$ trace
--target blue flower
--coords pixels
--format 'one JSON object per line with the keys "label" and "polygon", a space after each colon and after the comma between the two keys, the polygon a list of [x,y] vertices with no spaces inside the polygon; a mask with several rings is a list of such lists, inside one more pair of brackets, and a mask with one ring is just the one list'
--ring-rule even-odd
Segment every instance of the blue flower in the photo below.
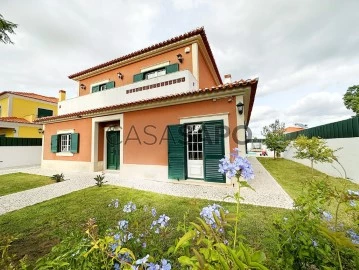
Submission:
{"label": "blue flower", "polygon": [[312,243],[314,247],[318,247],[318,243],[314,240],[312,240]]}
{"label": "blue flower", "polygon": [[356,207],[356,202],[354,200],[350,200],[349,203],[351,207]]}
{"label": "blue flower", "polygon": [[122,220],[118,222],[118,223],[120,230],[124,230],[128,229],[128,223],[130,223],[126,220]]}
{"label": "blue flower", "polygon": [[239,156],[239,152],[238,148],[234,148],[235,152],[231,153],[232,159],[232,161],[227,157],[222,158],[219,162],[219,172],[226,175],[228,178],[232,178],[235,176],[240,176],[246,180],[254,179],[254,175],[252,167],[250,163],[246,158]]}
{"label": "blue flower", "polygon": [[119,262],[118,264],[117,261],[114,265],[114,270],[119,270],[120,268]]}
{"label": "blue flower", "polygon": [[324,211],[323,211],[322,215],[323,213],[323,217],[326,221],[330,221],[332,219],[332,215],[328,212]]}
{"label": "blue flower", "polygon": [[169,217],[164,214],[160,216],[157,222],[159,224],[160,224],[161,227],[163,227],[167,226],[168,222],[170,219]]}
{"label": "blue flower", "polygon": [[146,264],[147,261],[149,257],[149,254],[146,255],[146,256],[141,259],[139,259],[135,262],[137,266],[138,265],[142,265]]}
{"label": "blue flower", "polygon": [[151,211],[152,216],[155,217],[157,214],[157,212],[155,208],[152,208]]}
{"label": "blue flower", "polygon": [[358,191],[348,190],[349,195],[352,195],[359,196],[359,189]]}
{"label": "blue flower", "polygon": [[136,210],[136,205],[131,201],[129,202],[124,206],[123,211],[123,212],[128,213],[129,213]]}
{"label": "blue flower", "polygon": [[214,213],[221,221],[220,211],[218,211],[222,208],[221,206],[217,204],[212,204],[214,205],[209,205],[206,207],[204,207],[200,213],[200,215],[205,221],[209,226],[210,224],[212,228],[217,228],[216,223],[214,217]]}
{"label": "blue flower", "polygon": [[160,266],[158,264],[150,263],[148,268],[146,269],[149,270],[160,270]]}
{"label": "blue flower", "polygon": [[357,244],[355,245],[359,245],[359,235],[356,233],[355,233],[353,229],[351,229],[347,231],[347,233],[350,237],[352,241],[352,243]]}
{"label": "blue flower", "polygon": [[161,262],[162,266],[162,270],[171,270],[171,265],[166,259],[162,259]]}
{"label": "blue flower", "polygon": [[146,242],[143,242],[142,244],[142,248],[146,248],[147,246]]}
{"label": "blue flower", "polygon": [[108,207],[112,207],[113,205],[114,208],[118,208],[119,204],[119,200],[117,199],[112,199],[110,205],[109,203]]}

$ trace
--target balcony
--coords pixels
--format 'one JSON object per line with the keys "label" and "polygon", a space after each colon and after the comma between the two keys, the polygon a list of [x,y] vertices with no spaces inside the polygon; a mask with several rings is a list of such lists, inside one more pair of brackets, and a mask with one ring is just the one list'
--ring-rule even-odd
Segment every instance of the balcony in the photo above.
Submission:
{"label": "balcony", "polygon": [[136,101],[180,93],[193,91],[199,88],[197,81],[190,71],[186,70],[172,73],[154,78],[137,82],[123,86],[74,98],[63,101],[58,103],[58,115],[66,114],[99,108],[109,106],[123,104]]}

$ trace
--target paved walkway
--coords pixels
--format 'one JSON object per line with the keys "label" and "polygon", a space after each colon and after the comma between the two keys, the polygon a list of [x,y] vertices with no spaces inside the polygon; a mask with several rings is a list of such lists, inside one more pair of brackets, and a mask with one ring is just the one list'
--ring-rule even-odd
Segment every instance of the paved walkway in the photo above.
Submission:
{"label": "paved walkway", "polygon": [[[194,181],[175,181],[171,180],[165,181],[137,180],[121,180],[118,173],[108,172],[105,178],[109,184],[165,194],[185,197],[207,199],[221,201],[228,195],[233,195],[237,188],[227,185]],[[94,177],[100,173],[78,172],[64,172],[66,181],[36,188],[0,197],[0,215],[32,205],[79,190],[95,185]],[[250,158],[255,174],[255,178],[249,182],[255,191],[244,187],[241,191],[241,195],[244,199],[243,203],[248,204],[285,208],[289,209],[292,208],[293,202],[289,196],[265,169],[256,158]],[[38,167],[25,168],[8,170],[0,170],[0,174],[4,174],[16,172],[20,172],[50,176],[61,172],[44,170]],[[230,198],[225,201],[233,201]]]}

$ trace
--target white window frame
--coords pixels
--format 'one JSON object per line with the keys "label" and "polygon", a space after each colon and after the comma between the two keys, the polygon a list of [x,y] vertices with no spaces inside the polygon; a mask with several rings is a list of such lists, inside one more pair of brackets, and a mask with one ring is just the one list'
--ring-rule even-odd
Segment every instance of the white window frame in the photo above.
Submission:
{"label": "white window frame", "polygon": [[164,69],[159,69],[151,72],[151,71],[145,74],[146,78],[146,79],[150,79],[165,75],[166,75],[166,68],[162,68]]}
{"label": "white window frame", "polygon": [[[71,151],[70,153],[71,147],[71,135],[76,132],[75,131],[74,129],[69,129],[65,130],[57,130],[58,140],[60,140],[60,145],[59,143],[60,148],[60,152],[58,152],[57,151],[56,156],[74,156],[74,155]],[[68,135],[70,137],[69,142],[69,144],[68,151],[62,151],[63,147],[62,146],[62,135]]]}
{"label": "white window frame", "polygon": [[66,153],[70,152],[71,148],[71,134],[67,133],[69,134],[61,134],[59,135],[60,139],[60,152],[66,152]]}

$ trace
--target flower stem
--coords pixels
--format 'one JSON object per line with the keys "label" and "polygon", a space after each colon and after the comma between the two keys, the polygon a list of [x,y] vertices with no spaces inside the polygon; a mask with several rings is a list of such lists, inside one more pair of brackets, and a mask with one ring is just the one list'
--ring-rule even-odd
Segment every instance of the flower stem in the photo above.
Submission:
{"label": "flower stem", "polygon": [[236,213],[236,219],[235,228],[234,241],[233,248],[234,250],[236,246],[237,236],[238,225],[239,215],[240,199],[240,185],[239,176],[237,176],[238,190],[237,194],[236,195],[237,204]]}

